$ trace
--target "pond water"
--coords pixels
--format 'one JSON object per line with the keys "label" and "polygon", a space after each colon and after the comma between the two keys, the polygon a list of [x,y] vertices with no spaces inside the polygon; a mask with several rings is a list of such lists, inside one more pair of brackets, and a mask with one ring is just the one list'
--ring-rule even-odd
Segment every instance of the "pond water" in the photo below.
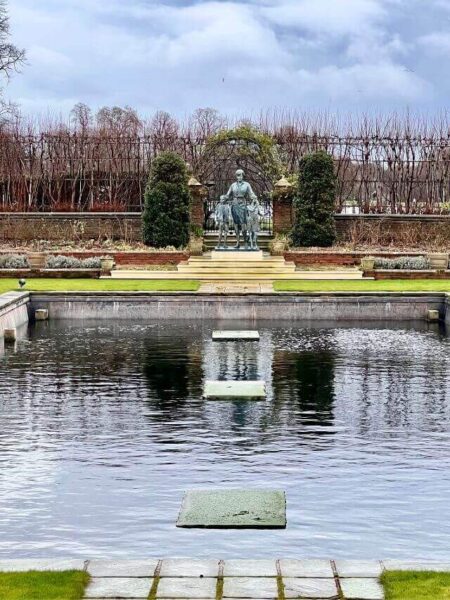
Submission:
{"label": "pond water", "polygon": [[[261,342],[211,342],[211,331],[222,324],[206,322],[95,322],[65,321],[35,324],[15,347],[7,347],[0,357],[0,557],[46,557],[61,556],[137,558],[145,556],[238,557],[330,557],[447,559],[450,534],[450,340],[441,329],[423,324],[391,324],[360,327],[331,324],[286,327],[275,323],[222,323],[223,328],[259,328]],[[182,498],[188,488],[283,488],[287,495],[287,529],[278,531],[185,530],[174,527]],[[264,402],[208,402],[201,399],[203,379],[265,379],[269,396]]]}

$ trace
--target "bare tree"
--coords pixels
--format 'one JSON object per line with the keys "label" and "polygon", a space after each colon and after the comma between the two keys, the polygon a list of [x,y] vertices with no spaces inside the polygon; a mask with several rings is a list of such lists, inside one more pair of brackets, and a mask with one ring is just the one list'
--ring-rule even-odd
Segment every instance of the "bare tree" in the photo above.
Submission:
{"label": "bare tree", "polygon": [[20,66],[25,60],[25,51],[19,48],[10,42],[10,30],[9,17],[6,5],[6,0],[0,0],[0,73],[9,78],[13,71],[17,71]]}
{"label": "bare tree", "polygon": [[71,123],[76,131],[80,131],[85,133],[92,127],[93,123],[93,116],[91,108],[85,104],[79,101],[73,108],[70,113]]}
{"label": "bare tree", "polygon": [[[9,16],[7,10],[6,0],[0,0],[0,74],[8,81],[13,72],[17,71],[24,62],[25,58],[25,51],[12,44],[10,40],[10,29]],[[5,101],[3,95],[3,90],[0,86],[0,125],[2,126],[15,120],[18,116],[18,109],[16,105],[10,102]]]}

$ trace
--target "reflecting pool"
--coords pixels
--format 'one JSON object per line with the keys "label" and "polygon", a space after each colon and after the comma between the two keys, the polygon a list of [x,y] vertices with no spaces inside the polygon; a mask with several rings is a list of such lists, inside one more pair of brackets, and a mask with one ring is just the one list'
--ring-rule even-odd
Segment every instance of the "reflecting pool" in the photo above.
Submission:
{"label": "reflecting pool", "polygon": [[[450,340],[440,328],[423,324],[379,324],[362,327],[328,324],[286,327],[271,323],[61,321],[35,324],[16,345],[4,348],[0,355],[0,557],[41,557],[62,556],[135,558],[144,556],[241,557],[271,557],[448,558],[450,478]],[[287,492],[288,529],[279,531],[177,530],[175,524],[184,490],[195,488],[240,488],[281,488]],[[209,402],[201,399],[204,379],[265,379],[269,397],[263,402]],[[259,329],[261,342],[211,342],[211,332],[218,328]]]}

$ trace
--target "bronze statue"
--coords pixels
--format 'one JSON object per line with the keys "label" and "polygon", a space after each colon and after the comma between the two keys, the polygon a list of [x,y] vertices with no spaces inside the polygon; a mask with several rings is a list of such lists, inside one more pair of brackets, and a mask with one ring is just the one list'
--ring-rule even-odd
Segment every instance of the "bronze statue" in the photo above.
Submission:
{"label": "bronze statue", "polygon": [[227,194],[226,195],[227,199],[231,201],[231,213],[235,229],[236,237],[236,243],[235,248],[240,249],[240,243],[241,235],[247,249],[248,248],[247,231],[247,222],[248,218],[247,201],[251,201],[256,196],[253,191],[250,184],[244,180],[244,172],[241,168],[236,171],[236,181],[231,185]]}
{"label": "bronze statue", "polygon": [[215,212],[215,216],[219,229],[219,235],[218,244],[216,249],[222,249],[227,247],[227,238],[231,213],[229,204],[228,203],[228,197],[225,195],[220,196],[220,201],[216,208]]}

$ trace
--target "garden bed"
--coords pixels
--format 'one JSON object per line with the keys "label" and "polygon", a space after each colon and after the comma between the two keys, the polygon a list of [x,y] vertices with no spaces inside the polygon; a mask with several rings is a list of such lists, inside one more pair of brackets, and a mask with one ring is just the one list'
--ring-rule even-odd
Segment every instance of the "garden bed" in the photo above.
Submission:
{"label": "garden bed", "polygon": [[411,270],[389,269],[374,269],[376,270],[363,271],[363,278],[371,278],[377,280],[411,280],[434,279],[432,280],[441,279],[450,279],[450,270],[441,271],[431,270]]}
{"label": "garden bed", "polygon": [[[116,266],[138,266],[140,267],[150,265],[176,265],[189,259],[190,253],[186,251],[155,250],[121,251],[89,250],[63,250],[56,250],[54,251],[46,251],[42,253],[48,256],[52,256],[56,254],[60,256],[72,257],[81,260],[92,258],[100,258],[107,255],[113,257]],[[22,250],[0,250],[0,256],[13,254],[26,255],[28,251]]]}
{"label": "garden bed", "polygon": [[0,278],[18,279],[23,278],[41,278],[88,279],[99,279],[101,275],[111,275],[110,271],[103,271],[100,269],[40,269],[36,270],[32,269],[0,269]]}

